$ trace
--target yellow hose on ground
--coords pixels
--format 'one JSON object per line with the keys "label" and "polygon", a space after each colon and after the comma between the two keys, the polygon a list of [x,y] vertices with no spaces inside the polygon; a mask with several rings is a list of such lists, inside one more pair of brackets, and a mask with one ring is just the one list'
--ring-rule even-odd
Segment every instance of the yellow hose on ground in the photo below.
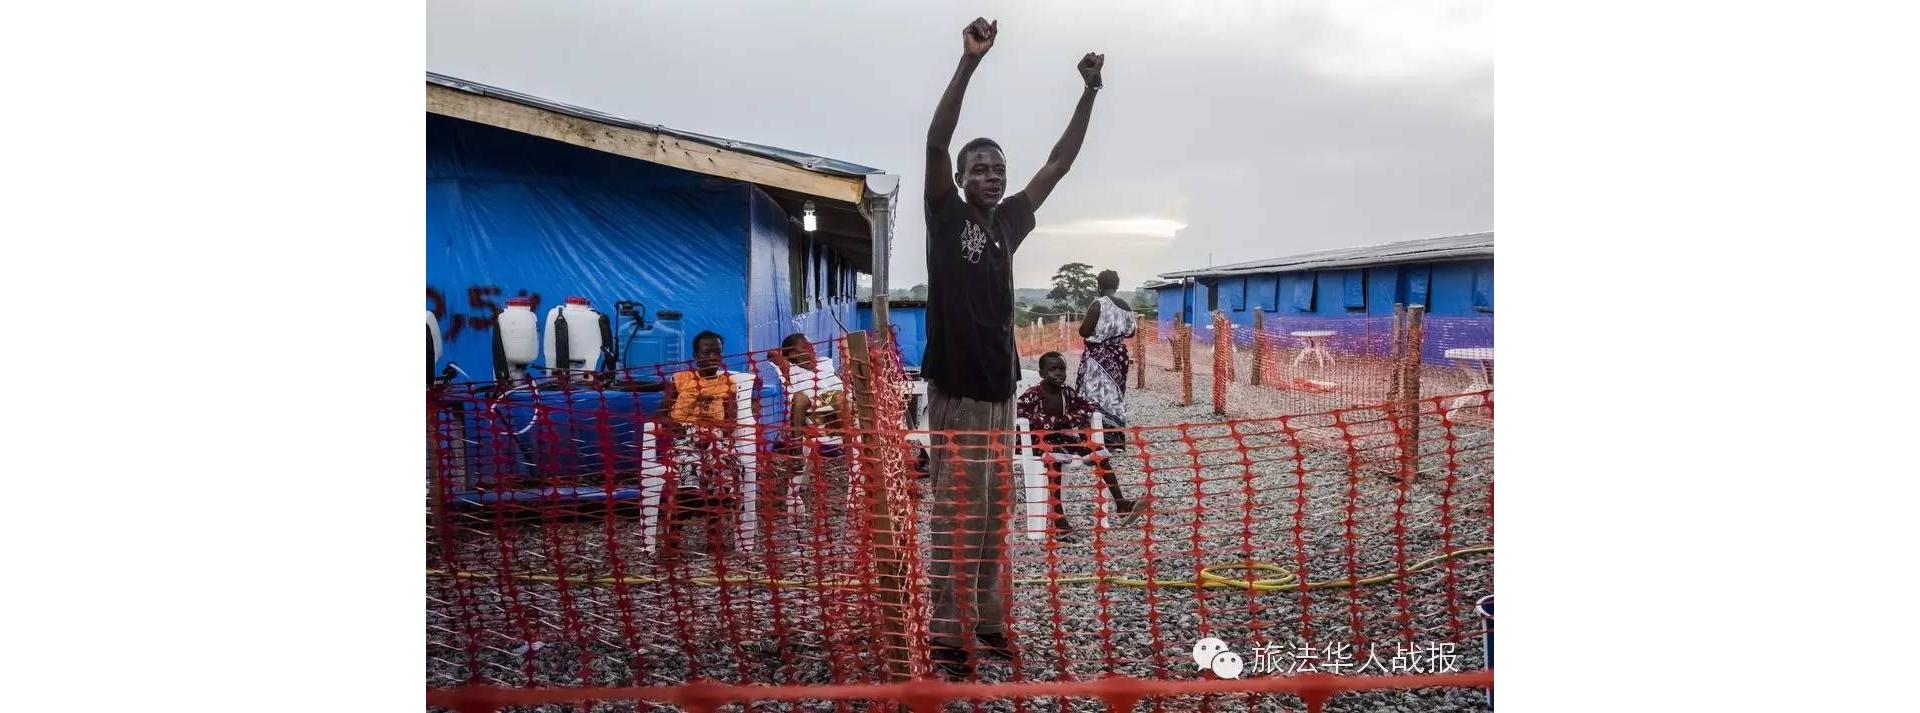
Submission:
{"label": "yellow hose on ground", "polygon": [[[1345,578],[1306,583],[1301,582],[1292,566],[1257,561],[1247,563],[1219,564],[1202,567],[1198,580],[1148,580],[1115,575],[1073,575],[1057,577],[1016,579],[1013,584],[1023,586],[1105,583],[1111,586],[1187,588],[1239,588],[1255,593],[1341,588],[1392,582],[1403,575],[1395,572],[1354,579]],[[844,579],[816,582],[745,576],[696,577],[685,580],[702,586],[719,586],[725,584],[762,584],[770,586],[804,588],[860,588],[864,584],[858,580]],[[639,585],[665,583],[665,579],[641,576],[564,579],[551,575],[518,574],[509,576],[516,581],[581,586]],[[1431,557],[1406,567],[1406,575],[1423,571],[1447,560],[1473,554],[1493,553],[1492,545],[1456,550]],[[499,579],[498,574],[427,569],[427,575],[468,579]],[[1216,573],[1224,570],[1272,572],[1278,575],[1259,579],[1231,578]]]}

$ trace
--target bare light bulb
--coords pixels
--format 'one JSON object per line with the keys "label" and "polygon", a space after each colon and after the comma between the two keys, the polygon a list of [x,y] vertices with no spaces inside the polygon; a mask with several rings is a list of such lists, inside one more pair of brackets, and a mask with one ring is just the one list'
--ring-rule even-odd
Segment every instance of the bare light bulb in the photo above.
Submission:
{"label": "bare light bulb", "polygon": [[803,217],[803,229],[807,232],[814,232],[817,228],[817,219],[815,213],[815,208],[813,202],[808,201],[804,204]]}

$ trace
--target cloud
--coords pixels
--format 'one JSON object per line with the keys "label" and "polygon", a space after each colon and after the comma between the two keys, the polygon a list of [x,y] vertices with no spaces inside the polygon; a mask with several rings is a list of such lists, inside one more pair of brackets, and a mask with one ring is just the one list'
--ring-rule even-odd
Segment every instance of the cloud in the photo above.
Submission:
{"label": "cloud", "polygon": [[896,287],[925,281],[922,190],[926,123],[959,55],[959,29],[976,14],[999,19],[1002,39],[972,79],[955,141],[990,135],[1007,148],[1014,189],[1029,179],[1058,138],[1080,89],[1073,63],[1088,49],[1107,53],[1106,78],[1079,161],[1038,213],[1043,226],[1015,260],[1017,284],[1038,287],[1065,261],[1114,266],[1129,285],[1161,272],[1311,250],[1490,229],[1493,215],[1492,50],[1488,0],[1318,0],[1167,3],[1161,0],[1050,2],[979,0],[966,4],[855,0],[840,3],[428,0],[427,68],[642,121],[859,162],[904,177],[891,274]]}
{"label": "cloud", "polygon": [[1085,219],[1057,225],[1043,225],[1035,228],[1034,233],[1068,236],[1089,236],[1137,238],[1155,242],[1171,243],[1179,231],[1187,227],[1184,223],[1166,218],[1139,217],[1115,219]]}

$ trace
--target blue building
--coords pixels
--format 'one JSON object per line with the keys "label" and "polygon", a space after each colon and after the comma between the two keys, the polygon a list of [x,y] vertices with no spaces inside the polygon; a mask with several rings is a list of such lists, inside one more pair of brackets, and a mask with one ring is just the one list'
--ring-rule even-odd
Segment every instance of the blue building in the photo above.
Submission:
{"label": "blue building", "polygon": [[[926,303],[923,299],[890,300],[889,305],[890,324],[900,348],[903,365],[915,371],[920,368],[927,342],[926,323]],[[870,330],[876,326],[871,301],[861,301],[859,307],[861,329]]]}
{"label": "blue building", "polygon": [[1176,323],[1194,324],[1195,341],[1210,341],[1210,312],[1222,310],[1239,329],[1240,342],[1250,341],[1254,314],[1262,314],[1263,328],[1270,333],[1324,329],[1338,331],[1332,345],[1338,350],[1360,353],[1384,353],[1391,333],[1391,319],[1396,304],[1425,306],[1427,326],[1423,357],[1441,362],[1444,349],[1460,346],[1489,346],[1493,345],[1494,273],[1494,239],[1492,231],[1321,251],[1158,275],[1164,281],[1156,284],[1158,320],[1163,334],[1169,334]]}
{"label": "blue building", "polygon": [[616,300],[641,302],[650,319],[665,309],[680,312],[685,335],[708,329],[724,336],[727,352],[765,351],[796,330],[822,341],[860,327],[854,299],[857,274],[874,272],[876,238],[883,246],[891,221],[868,219],[861,208],[890,210],[898,178],[851,163],[640,123],[429,72],[426,78],[427,308],[438,316],[449,359],[477,378],[490,373],[493,319],[511,297],[528,297],[541,315],[570,296],[584,296],[611,318]]}

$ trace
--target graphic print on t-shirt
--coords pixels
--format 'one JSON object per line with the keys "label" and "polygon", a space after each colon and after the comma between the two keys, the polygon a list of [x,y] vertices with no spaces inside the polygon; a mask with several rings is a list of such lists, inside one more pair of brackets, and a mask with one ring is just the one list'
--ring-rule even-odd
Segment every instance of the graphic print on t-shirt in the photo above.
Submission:
{"label": "graphic print on t-shirt", "polygon": [[978,263],[987,239],[986,231],[976,224],[967,220],[961,236],[961,249],[963,254],[970,263]]}

